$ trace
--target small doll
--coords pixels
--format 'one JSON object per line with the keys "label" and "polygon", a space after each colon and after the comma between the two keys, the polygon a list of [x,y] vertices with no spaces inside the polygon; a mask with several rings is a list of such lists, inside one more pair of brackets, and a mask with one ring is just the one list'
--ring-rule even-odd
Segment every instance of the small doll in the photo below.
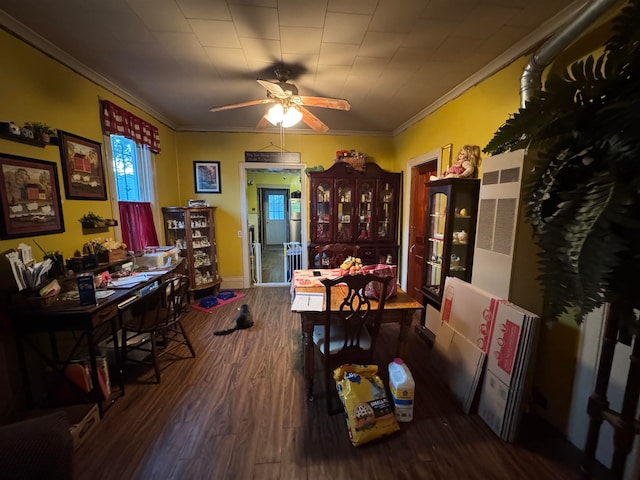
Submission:
{"label": "small doll", "polygon": [[480,160],[480,147],[476,145],[464,145],[458,154],[456,163],[451,166],[438,177],[436,176],[431,176],[429,180],[435,180],[445,178],[474,178],[476,175],[477,167]]}

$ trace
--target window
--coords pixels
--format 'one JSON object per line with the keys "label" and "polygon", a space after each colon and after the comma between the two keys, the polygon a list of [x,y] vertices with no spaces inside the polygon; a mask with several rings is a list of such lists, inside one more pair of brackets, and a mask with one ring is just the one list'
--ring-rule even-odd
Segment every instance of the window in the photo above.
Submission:
{"label": "window", "polygon": [[118,200],[123,201],[140,202],[144,201],[153,202],[153,190],[152,183],[151,154],[147,146],[143,146],[139,145],[134,141],[125,137],[116,135],[110,135],[115,183],[115,188]]}
{"label": "window", "polygon": [[271,195],[271,193],[268,197],[269,212],[268,213],[269,220],[284,220],[284,196],[280,194],[281,195]]}

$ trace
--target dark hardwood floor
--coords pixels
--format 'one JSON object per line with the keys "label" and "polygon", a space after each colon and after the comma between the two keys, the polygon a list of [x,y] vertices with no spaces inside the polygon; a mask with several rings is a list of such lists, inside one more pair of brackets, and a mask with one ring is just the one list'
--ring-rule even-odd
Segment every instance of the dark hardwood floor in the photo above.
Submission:
{"label": "dark hardwood floor", "polygon": [[[116,401],[75,456],[76,479],[260,479],[354,480],[375,479],[523,479],[566,480],[579,478],[579,453],[559,436],[550,433],[530,435],[525,443],[509,444],[499,440],[477,415],[464,415],[434,378],[428,367],[430,348],[412,332],[406,361],[415,376],[417,385],[413,422],[401,424],[401,430],[391,436],[356,448],[349,443],[344,416],[327,416],[318,368],[316,378],[316,398],[312,403],[304,399],[299,317],[291,312],[288,287],[246,289],[246,297],[209,313],[191,310],[184,321],[197,352],[197,359],[186,358],[169,362],[167,356],[162,362],[162,383],[156,384],[144,383],[154,378],[151,372],[128,382],[125,395]],[[378,357],[381,377],[387,382],[386,365],[392,360],[398,330],[395,325],[384,326]],[[240,303],[247,303],[254,314],[255,326],[226,336],[213,336],[214,331],[233,326]],[[604,479],[607,475],[601,472],[592,478]]]}

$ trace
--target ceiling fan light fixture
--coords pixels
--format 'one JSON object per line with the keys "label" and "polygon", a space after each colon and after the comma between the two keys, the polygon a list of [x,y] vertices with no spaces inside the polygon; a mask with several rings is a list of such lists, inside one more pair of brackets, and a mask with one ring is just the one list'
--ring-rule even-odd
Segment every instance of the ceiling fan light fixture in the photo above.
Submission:
{"label": "ceiling fan light fixture", "polygon": [[288,128],[293,126],[301,120],[303,115],[299,110],[293,107],[289,107],[286,111],[282,105],[278,103],[270,108],[265,116],[268,121],[275,126],[282,124],[282,128]]}
{"label": "ceiling fan light fixture", "polygon": [[282,124],[283,128],[287,128],[292,127],[298,123],[302,119],[303,115],[298,109],[294,107],[290,107],[286,111],[282,120]]}

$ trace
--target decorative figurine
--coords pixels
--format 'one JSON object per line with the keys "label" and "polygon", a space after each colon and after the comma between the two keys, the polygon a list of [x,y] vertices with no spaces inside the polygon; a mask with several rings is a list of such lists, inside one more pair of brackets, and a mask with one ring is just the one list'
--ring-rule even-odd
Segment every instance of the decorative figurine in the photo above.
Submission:
{"label": "decorative figurine", "polygon": [[480,161],[480,147],[477,145],[464,145],[458,154],[456,163],[450,166],[447,170],[443,172],[441,176],[431,176],[430,180],[436,180],[444,178],[474,178],[477,173],[477,168]]}

